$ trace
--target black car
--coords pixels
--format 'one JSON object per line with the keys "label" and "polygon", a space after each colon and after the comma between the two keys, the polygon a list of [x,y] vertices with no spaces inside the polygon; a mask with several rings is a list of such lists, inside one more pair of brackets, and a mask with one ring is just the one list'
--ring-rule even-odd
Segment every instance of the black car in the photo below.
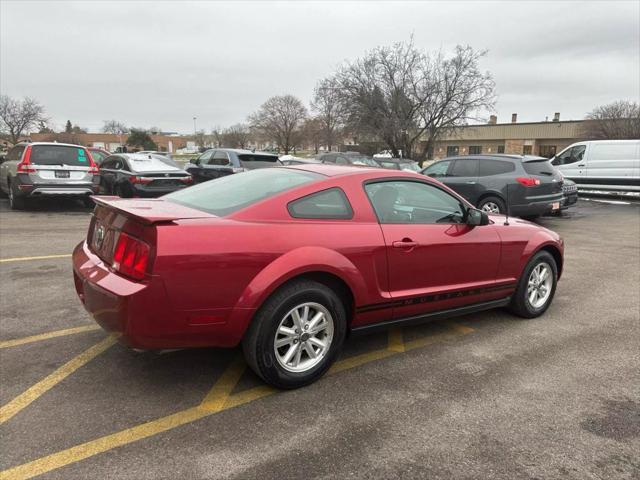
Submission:
{"label": "black car", "polygon": [[189,173],[175,166],[170,165],[155,155],[135,153],[131,154],[120,153],[109,156],[102,162],[100,170],[100,193],[105,194],[112,194],[127,198],[136,196],[145,197],[157,197],[191,185],[194,181]]}
{"label": "black car", "polygon": [[422,173],[437,179],[454,190],[482,210],[492,213],[507,213],[507,205],[509,205],[509,214],[524,217],[536,217],[560,209],[563,198],[563,177],[551,164],[547,158],[533,156],[511,155],[471,155],[447,158],[437,162],[424,169]]}
{"label": "black car", "polygon": [[193,176],[195,184],[231,174],[253,169],[269,167],[281,166],[282,164],[279,160],[277,155],[261,152],[254,152],[249,150],[233,149],[210,149],[203,153],[185,167],[186,171]]}
{"label": "black car", "polygon": [[420,172],[420,167],[418,163],[410,159],[396,158],[375,158],[375,160],[381,167],[386,169],[403,170],[416,172]]}
{"label": "black car", "polygon": [[379,168],[380,166],[374,159],[361,154],[357,152],[343,152],[341,153],[329,153],[323,154],[318,157],[318,160],[323,163],[330,164],[348,165],[357,166],[366,166]]}

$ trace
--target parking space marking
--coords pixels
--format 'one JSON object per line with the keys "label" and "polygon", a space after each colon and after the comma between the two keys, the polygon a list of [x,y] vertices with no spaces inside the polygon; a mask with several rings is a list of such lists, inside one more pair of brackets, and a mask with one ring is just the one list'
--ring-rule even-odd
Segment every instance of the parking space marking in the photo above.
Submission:
{"label": "parking space marking", "polygon": [[75,357],[57,369],[52,373],[0,408],[0,424],[4,423],[63,380],[72,373],[81,367],[113,345],[118,337],[111,335],[91,347]]}
{"label": "parking space marking", "polygon": [[4,263],[24,261],[39,260],[51,259],[64,258],[68,258],[72,256],[72,254],[59,254],[57,255],[34,256],[28,257],[20,257],[8,258],[0,259],[0,263]]}
{"label": "parking space marking", "polygon": [[403,333],[401,328],[395,327],[390,329],[388,333],[388,350],[396,352],[404,352],[405,348],[403,338]]}
{"label": "parking space marking", "polygon": [[53,331],[21,338],[8,340],[0,341],[0,349],[12,347],[34,342],[45,340],[53,338],[91,331],[100,329],[99,325],[95,324],[91,325],[88,325]]}
{"label": "parking space marking", "polygon": [[[231,395],[233,389],[246,369],[246,364],[239,358],[235,358],[205,397],[200,405],[139,425],[51,454],[21,465],[16,466],[0,472],[0,480],[28,479],[77,462],[107,451],[147,438],[232,408],[237,407],[279,392],[280,391],[265,384]],[[397,333],[389,332],[389,347],[343,359],[335,363],[327,374],[330,375],[384,358],[399,354],[399,351],[391,350],[390,346],[399,347],[398,340],[404,344],[404,351],[434,343],[440,340],[446,340],[473,332],[473,328],[457,324],[453,322],[447,322],[448,331],[405,343]],[[397,336],[392,342],[391,335]]]}

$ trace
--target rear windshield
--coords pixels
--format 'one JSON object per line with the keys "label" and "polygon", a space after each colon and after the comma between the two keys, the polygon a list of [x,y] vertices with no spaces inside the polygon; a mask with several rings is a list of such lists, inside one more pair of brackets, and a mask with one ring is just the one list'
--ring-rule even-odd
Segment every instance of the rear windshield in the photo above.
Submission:
{"label": "rear windshield", "polygon": [[320,174],[290,169],[262,169],[253,171],[235,174],[208,181],[192,187],[166,195],[162,199],[175,203],[207,212],[219,216],[226,216],[274,195],[311,182],[324,177]]}
{"label": "rear windshield", "polygon": [[162,172],[169,171],[173,172],[179,170],[179,167],[170,165],[165,161],[160,158],[150,155],[151,159],[146,156],[139,158],[129,158],[128,161],[130,168],[133,172]]}
{"label": "rear windshield", "polygon": [[91,163],[85,149],[81,147],[49,145],[33,145],[31,151],[29,162],[36,165],[56,165],[79,166],[84,166],[89,167]]}
{"label": "rear windshield", "polygon": [[535,161],[523,162],[523,167],[526,172],[531,175],[541,175],[552,176],[555,174],[555,170],[548,159],[543,159]]}
{"label": "rear windshield", "polygon": [[252,169],[268,167],[282,165],[277,156],[271,155],[247,154],[239,154],[238,157],[240,161],[241,166],[247,169]]}

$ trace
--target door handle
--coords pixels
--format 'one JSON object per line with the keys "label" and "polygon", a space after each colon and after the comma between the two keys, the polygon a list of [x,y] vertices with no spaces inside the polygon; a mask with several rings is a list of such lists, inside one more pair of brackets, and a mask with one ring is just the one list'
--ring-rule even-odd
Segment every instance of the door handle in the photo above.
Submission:
{"label": "door handle", "polygon": [[584,164],[578,164],[579,167],[583,167],[586,165]]}
{"label": "door handle", "polygon": [[476,182],[474,181],[467,181],[464,183],[472,185],[476,184]]}
{"label": "door handle", "polygon": [[409,238],[405,238],[401,241],[396,241],[392,242],[392,246],[395,248],[408,249],[412,249],[419,245],[418,244],[418,243],[413,241]]}

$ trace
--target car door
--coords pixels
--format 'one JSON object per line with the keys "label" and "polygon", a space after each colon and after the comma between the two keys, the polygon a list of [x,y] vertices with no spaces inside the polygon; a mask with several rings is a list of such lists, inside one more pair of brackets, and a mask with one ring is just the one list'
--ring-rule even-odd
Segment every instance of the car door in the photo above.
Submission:
{"label": "car door", "polygon": [[476,158],[457,158],[449,169],[444,183],[466,199],[471,203],[475,205],[481,192],[481,188],[478,182],[478,168],[479,160]]}
{"label": "car door", "polygon": [[584,157],[586,152],[587,146],[586,144],[577,144],[566,149],[556,156],[551,162],[563,175],[579,184],[581,183],[581,179],[587,175],[587,171],[585,159]]}
{"label": "car door", "polygon": [[192,162],[187,165],[184,169],[192,176],[194,183],[198,183],[212,179],[205,175],[206,171],[206,167],[214,154],[215,150],[207,150],[198,157]]}
{"label": "car door", "polygon": [[229,153],[223,150],[216,150],[209,163],[206,174],[210,179],[218,178],[229,175],[234,173],[234,167],[229,156]]}
{"label": "car door", "polygon": [[16,169],[18,164],[22,158],[22,155],[25,149],[25,145],[17,145],[10,149],[7,154],[4,161],[0,165],[0,180],[3,189],[7,194],[9,190],[9,186],[8,182],[10,178],[16,175]]}
{"label": "car door", "polygon": [[396,179],[390,180],[367,182],[365,189],[380,223],[386,245],[390,294],[393,299],[393,318],[403,318],[480,302],[499,297],[500,293],[493,290],[499,265],[501,246],[500,238],[492,225],[470,227],[464,222],[467,208],[460,199],[434,184],[417,180]]}

